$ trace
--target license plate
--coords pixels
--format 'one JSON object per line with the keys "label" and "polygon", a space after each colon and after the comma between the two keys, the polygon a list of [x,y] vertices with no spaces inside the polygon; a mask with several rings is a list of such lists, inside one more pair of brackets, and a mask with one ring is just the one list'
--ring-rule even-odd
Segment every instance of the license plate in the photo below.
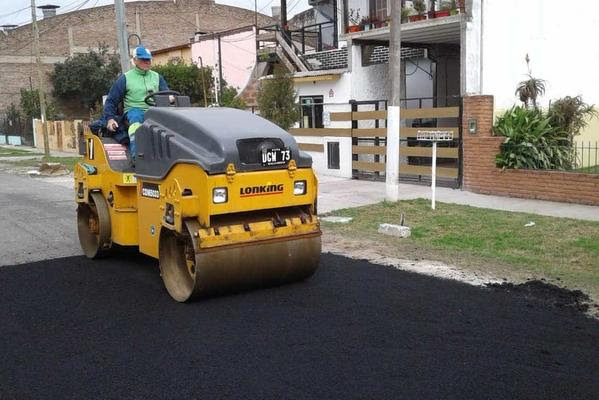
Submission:
{"label": "license plate", "polygon": [[291,154],[289,149],[287,148],[280,149],[279,147],[274,149],[262,149],[262,165],[264,166],[283,165],[289,162],[291,158]]}

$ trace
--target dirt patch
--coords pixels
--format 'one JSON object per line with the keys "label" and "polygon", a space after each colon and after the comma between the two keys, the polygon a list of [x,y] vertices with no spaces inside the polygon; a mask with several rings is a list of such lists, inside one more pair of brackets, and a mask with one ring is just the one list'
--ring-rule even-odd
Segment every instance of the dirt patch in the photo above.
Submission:
{"label": "dirt patch", "polygon": [[593,305],[588,295],[579,290],[572,290],[564,288],[539,280],[533,280],[520,284],[516,284],[507,282],[499,283],[489,283],[486,286],[494,290],[503,291],[514,293],[546,303],[559,308],[569,308],[582,313],[586,313],[599,310],[597,304]]}
{"label": "dirt patch", "polygon": [[428,260],[422,253],[415,249],[404,251],[405,258],[398,258],[389,256],[390,252],[385,244],[366,240],[359,241],[326,231],[322,238],[322,252],[340,255],[357,260],[366,260],[375,264],[384,265],[403,270],[440,278],[456,280],[477,286],[484,286],[488,283],[498,283],[503,280],[480,271],[465,270],[457,266],[438,261]]}
{"label": "dirt patch", "polygon": [[542,279],[530,279],[524,282],[525,278],[503,274],[499,276],[495,276],[484,271],[484,268],[463,268],[462,266],[428,259],[421,249],[402,249],[405,256],[399,259],[388,255],[393,253],[384,243],[365,240],[360,241],[324,230],[322,238],[322,249],[324,253],[335,254],[358,260],[365,260],[374,264],[389,266],[397,269],[414,272],[443,279],[455,280],[476,286],[488,287],[494,290],[511,292],[535,299],[559,308],[568,308],[595,318],[599,319],[599,305],[586,294],[579,290],[572,290],[549,283]]}

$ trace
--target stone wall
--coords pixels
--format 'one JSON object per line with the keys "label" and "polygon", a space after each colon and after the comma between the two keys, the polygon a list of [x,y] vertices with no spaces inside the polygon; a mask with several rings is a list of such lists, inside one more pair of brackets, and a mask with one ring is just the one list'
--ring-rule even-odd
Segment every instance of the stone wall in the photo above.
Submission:
{"label": "stone wall", "polygon": [[[235,7],[215,4],[213,0],[170,0],[168,1],[149,1],[127,2],[125,6],[128,34],[136,33],[141,36],[143,44],[152,50],[188,43],[196,31],[220,31],[254,24],[254,15],[253,11]],[[85,52],[90,48],[96,48],[101,43],[106,44],[113,52],[117,48],[114,5],[109,5],[61,14],[39,21],[41,55],[47,72],[52,72],[54,63],[64,61],[71,53]],[[37,87],[37,77],[34,66],[31,25],[25,25],[0,36],[0,112],[12,103],[19,104],[19,88],[30,88],[30,77],[33,88]],[[85,110],[68,108],[66,117],[79,117],[86,114]],[[260,15],[259,24],[272,24],[272,18]],[[46,76],[46,92],[51,93],[48,77]],[[132,39],[132,46],[136,45]]]}
{"label": "stone wall", "polygon": [[[504,141],[503,137],[493,136],[492,128],[493,124],[493,96],[472,96],[463,98],[463,189],[478,193],[584,204],[593,205],[599,205],[599,174],[588,174],[554,171],[500,169],[495,166],[495,157],[500,151],[500,144]],[[468,123],[469,119],[477,119],[478,129],[476,134],[468,134]]]}

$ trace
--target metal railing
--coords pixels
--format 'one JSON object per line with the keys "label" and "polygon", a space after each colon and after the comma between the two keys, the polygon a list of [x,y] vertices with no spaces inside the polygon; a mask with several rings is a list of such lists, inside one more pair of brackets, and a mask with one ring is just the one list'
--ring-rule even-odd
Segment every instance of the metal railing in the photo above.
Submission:
{"label": "metal railing", "polygon": [[[291,37],[294,42],[299,43],[302,54],[312,51],[317,52],[336,49],[338,48],[338,37],[334,21],[329,21],[327,22],[308,25],[289,31]],[[325,37],[330,31],[330,43]]]}
{"label": "metal railing", "polygon": [[586,142],[575,142],[574,149],[574,159],[573,168],[574,172],[588,173],[599,174],[599,142],[593,142],[590,141]]}
{"label": "metal railing", "polygon": [[[386,20],[382,21],[377,15],[377,10],[372,7],[372,2],[369,2],[367,10],[353,9],[343,9],[343,17],[345,32],[349,33],[349,26],[359,26],[359,31],[380,28],[387,26]],[[419,15],[419,18],[407,18],[401,22],[408,23],[423,19],[432,19],[446,17],[457,13],[462,14],[466,13],[465,0],[455,0],[456,7],[449,10],[441,10],[443,2],[439,0],[425,0],[426,10],[424,14]],[[401,0],[401,8],[410,7],[411,3],[406,0]],[[390,14],[390,6],[387,9],[387,19]],[[356,10],[359,14],[359,18],[356,18]],[[350,16],[353,11],[354,15]],[[354,21],[349,17],[353,17]]]}
{"label": "metal railing", "polygon": [[510,142],[501,144],[501,151],[498,155],[497,162],[498,167],[509,169],[542,170],[549,171],[557,171],[594,174],[599,174],[599,142],[585,141],[576,141],[571,145],[543,145],[545,146],[533,145],[528,143],[524,144]]}

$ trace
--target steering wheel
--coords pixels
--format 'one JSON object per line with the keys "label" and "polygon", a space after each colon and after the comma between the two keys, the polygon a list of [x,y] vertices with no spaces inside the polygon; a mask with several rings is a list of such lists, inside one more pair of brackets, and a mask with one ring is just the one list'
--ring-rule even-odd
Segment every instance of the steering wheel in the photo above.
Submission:
{"label": "steering wheel", "polygon": [[148,100],[152,99],[153,102],[153,97],[157,95],[174,95],[178,96],[182,95],[177,91],[169,90],[165,90],[163,91],[159,91],[148,94],[144,99],[145,103],[150,106],[154,106],[154,104],[149,102]]}

